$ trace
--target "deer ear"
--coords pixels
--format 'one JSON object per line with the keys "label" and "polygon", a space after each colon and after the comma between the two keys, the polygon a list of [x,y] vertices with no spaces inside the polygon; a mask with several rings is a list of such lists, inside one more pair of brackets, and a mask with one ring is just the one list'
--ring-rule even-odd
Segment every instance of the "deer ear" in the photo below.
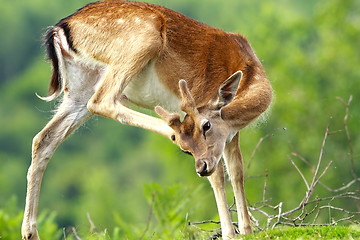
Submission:
{"label": "deer ear", "polygon": [[234,98],[237,92],[243,73],[239,70],[229,77],[220,87],[218,93],[218,106],[221,107],[222,107],[230,103]]}

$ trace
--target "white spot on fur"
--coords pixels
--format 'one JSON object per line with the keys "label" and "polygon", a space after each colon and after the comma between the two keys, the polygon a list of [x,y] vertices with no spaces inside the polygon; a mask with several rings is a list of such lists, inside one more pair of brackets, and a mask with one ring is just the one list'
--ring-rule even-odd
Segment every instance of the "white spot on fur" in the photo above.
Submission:
{"label": "white spot on fur", "polygon": [[255,80],[261,80],[261,76],[258,74],[257,73],[254,77]]}
{"label": "white spot on fur", "polygon": [[142,21],[139,17],[135,17],[135,19],[134,20],[136,24],[140,24]]}
{"label": "white spot on fur", "polygon": [[124,24],[125,22],[126,21],[122,18],[121,18],[117,20],[117,23],[120,24]]}

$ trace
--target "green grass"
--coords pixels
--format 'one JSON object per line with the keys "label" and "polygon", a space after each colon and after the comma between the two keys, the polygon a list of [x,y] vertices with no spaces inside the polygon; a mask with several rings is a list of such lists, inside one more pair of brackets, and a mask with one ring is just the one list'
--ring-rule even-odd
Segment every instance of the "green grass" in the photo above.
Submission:
{"label": "green grass", "polygon": [[360,225],[354,225],[352,226],[334,226],[300,227],[281,227],[271,230],[261,232],[252,234],[248,236],[240,238],[242,240],[268,240],[272,239],[281,240],[322,240],[324,239],[329,240],[338,239],[351,240],[360,239]]}
{"label": "green grass", "polygon": [[[40,234],[42,240],[75,240],[80,238],[82,240],[114,240],[139,239],[142,235],[144,239],[150,239],[154,240],[158,239],[167,240],[179,239],[184,240],[207,239],[211,233],[197,228],[192,228],[185,223],[179,224],[179,218],[169,225],[161,225],[161,227],[156,227],[152,224],[147,230],[145,235],[144,231],[145,227],[134,226],[124,223],[119,222],[119,226],[111,230],[105,230],[99,229],[93,233],[88,230],[80,231],[78,238],[74,236],[74,232],[68,228],[65,234],[58,226],[55,221],[56,214],[43,211],[38,218]],[[334,240],[355,240],[360,239],[360,225],[351,225],[349,226],[328,226],[306,227],[278,227],[272,230],[264,231],[255,233],[248,236],[239,236],[237,240],[270,240],[274,239],[279,240]],[[12,198],[8,203],[0,207],[0,240],[15,240],[20,238],[20,230],[23,213],[16,208],[16,199]],[[157,213],[163,215],[164,213]]]}
{"label": "green grass", "polygon": [[[336,226],[302,227],[281,227],[271,230],[255,233],[248,236],[236,238],[239,240],[305,240],[355,240],[360,239],[360,225],[354,226]],[[90,235],[86,236],[81,236],[81,240],[105,240],[122,239],[124,238],[111,236],[107,233],[103,232],[104,233],[94,233]],[[74,240],[73,236],[69,236],[66,240]],[[190,238],[174,238],[177,239],[185,240]],[[174,239],[172,238],[160,238],[163,239]],[[197,239],[202,239],[199,235]],[[150,238],[153,239],[158,239],[156,238]]]}

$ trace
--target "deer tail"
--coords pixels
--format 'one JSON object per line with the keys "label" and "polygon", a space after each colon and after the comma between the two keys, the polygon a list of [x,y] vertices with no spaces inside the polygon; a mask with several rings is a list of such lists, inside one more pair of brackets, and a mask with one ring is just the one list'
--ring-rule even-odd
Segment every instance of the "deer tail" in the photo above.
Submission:
{"label": "deer tail", "polygon": [[64,90],[66,82],[66,74],[64,61],[64,57],[71,57],[70,49],[73,49],[72,44],[70,38],[70,31],[68,26],[65,21],[59,23],[55,26],[49,28],[45,35],[45,45],[47,53],[47,58],[51,61],[52,65],[52,76],[49,84],[47,97],[43,97],[36,94],[40,99],[47,101],[51,101],[57,98]]}

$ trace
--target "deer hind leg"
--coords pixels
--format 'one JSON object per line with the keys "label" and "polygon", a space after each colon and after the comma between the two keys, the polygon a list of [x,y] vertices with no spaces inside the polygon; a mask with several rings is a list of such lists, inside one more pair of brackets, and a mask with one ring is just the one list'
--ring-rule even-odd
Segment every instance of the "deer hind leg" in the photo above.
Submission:
{"label": "deer hind leg", "polygon": [[224,172],[223,165],[222,161],[220,161],[214,173],[210,176],[208,178],[213,189],[217,206],[219,214],[221,226],[222,236],[223,239],[230,239],[234,237],[235,233],[232,223],[232,222],[226,199],[224,184]]}
{"label": "deer hind leg", "polygon": [[162,17],[157,14],[151,13],[149,19],[143,22],[140,20],[142,25],[138,27],[131,27],[131,31],[126,31],[127,26],[124,26],[124,31],[118,33],[117,38],[116,45],[109,47],[109,51],[105,54],[109,60],[104,75],[98,84],[94,94],[90,99],[87,106],[89,110],[95,114],[103,116],[117,121],[121,123],[139,127],[156,132],[164,136],[169,138],[173,135],[173,131],[163,120],[131,110],[124,105],[120,99],[124,95],[124,91],[128,84],[140,74],[151,62],[156,60],[163,48],[165,31],[163,27],[165,23]]}
{"label": "deer hind leg", "polygon": [[224,158],[230,178],[231,182],[234,192],[237,211],[238,217],[239,230],[241,234],[249,234],[252,232],[250,224],[250,219],[247,207],[245,194],[244,191],[244,185],[243,162],[239,145],[239,133],[232,140],[232,141],[226,144],[224,152]]}
{"label": "deer hind leg", "polygon": [[40,190],[43,174],[49,161],[55,150],[61,142],[83,122],[93,115],[86,109],[86,104],[77,102],[65,97],[57,112],[48,124],[34,137],[32,145],[32,161],[28,171],[27,180],[27,186],[26,203],[23,222],[22,225],[22,237],[26,240],[38,240],[39,238],[37,230],[36,217],[37,213]]}
{"label": "deer hind leg", "polygon": [[125,88],[132,79],[137,76],[150,60],[152,56],[148,55],[149,56],[137,59],[136,57],[128,58],[126,63],[114,66],[108,66],[104,74],[103,78],[100,82],[94,94],[90,99],[87,105],[89,111],[95,114],[115,120],[123,124],[139,127],[158,133],[170,139],[173,131],[166,122],[161,119],[140,113],[125,106],[121,101],[121,97]]}

